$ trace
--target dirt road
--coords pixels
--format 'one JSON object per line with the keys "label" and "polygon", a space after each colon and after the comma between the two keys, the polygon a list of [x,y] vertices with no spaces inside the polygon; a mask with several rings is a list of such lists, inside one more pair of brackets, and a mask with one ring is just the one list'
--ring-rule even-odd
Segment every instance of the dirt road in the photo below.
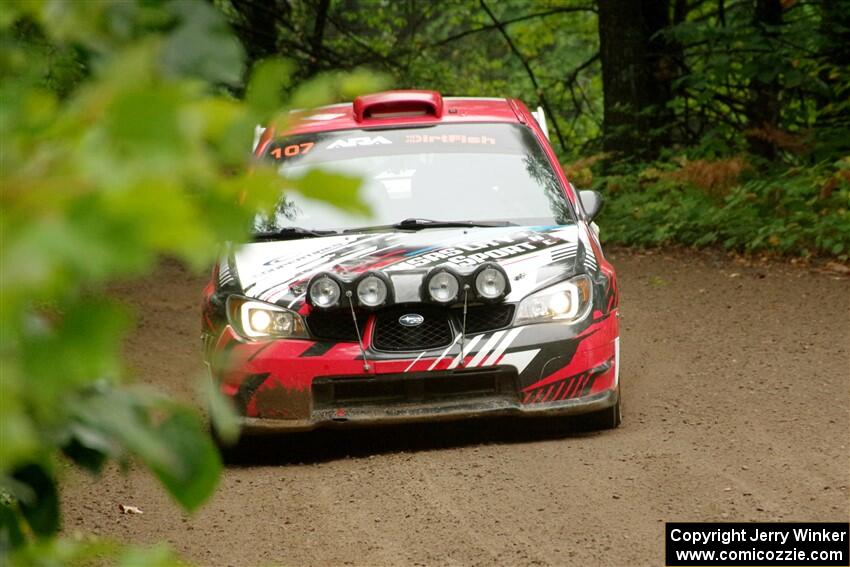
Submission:
{"label": "dirt road", "polygon": [[[124,476],[112,469],[99,480],[74,471],[67,473],[63,497],[65,532],[83,531],[143,543],[167,540],[186,558],[205,565],[312,564],[555,565],[663,565],[663,522],[668,521],[848,521],[850,510],[850,280],[784,266],[746,268],[716,257],[676,254],[671,257],[617,251],[611,255],[621,277],[623,425],[610,433],[578,434],[549,423],[502,420],[344,432],[324,432],[272,440],[256,448],[254,464],[228,467],[216,496],[199,513],[187,518],[148,476],[135,470]],[[139,379],[190,400],[200,367],[197,304],[202,281],[173,266],[164,266],[155,283],[122,287],[119,291],[138,309],[140,329],[127,347]],[[144,515],[120,515],[118,504],[138,505]]]}

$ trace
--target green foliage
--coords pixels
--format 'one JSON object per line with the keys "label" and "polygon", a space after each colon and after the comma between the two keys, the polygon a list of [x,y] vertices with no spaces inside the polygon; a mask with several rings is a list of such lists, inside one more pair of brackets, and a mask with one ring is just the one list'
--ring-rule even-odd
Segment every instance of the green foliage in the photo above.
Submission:
{"label": "green foliage", "polygon": [[56,567],[64,565],[93,565],[108,564],[120,567],[179,567],[185,564],[164,544],[147,547],[128,546],[97,539],[67,538],[42,539],[27,547],[19,550],[11,559],[9,567]]}
{"label": "green foliage", "polygon": [[663,173],[659,176],[659,164],[623,175],[599,179],[598,186],[608,199],[599,220],[603,241],[652,247],[676,243],[697,247],[715,246],[746,252],[768,252],[793,255],[833,255],[846,261],[850,249],[850,157],[838,162],[765,174],[747,175],[717,196],[685,179],[677,180]]}
{"label": "green foliage", "polygon": [[[296,86],[289,78],[291,65],[280,61],[263,62],[249,79],[246,100],[236,100],[224,88],[239,85],[244,75],[242,49],[219,12],[202,0],[170,2],[68,2],[49,0],[5,4],[0,21],[0,123],[4,143],[0,155],[0,531],[0,562],[11,552],[20,565],[77,561],[112,549],[104,543],[55,541],[60,525],[55,472],[61,455],[96,474],[110,458],[124,464],[133,459],[145,465],[179,504],[191,512],[214,491],[222,468],[219,455],[198,412],[159,394],[125,384],[121,344],[133,321],[133,314],[103,291],[111,281],[146,275],[165,254],[198,268],[211,262],[222,240],[243,238],[256,211],[273,207],[283,191],[300,191],[340,207],[369,212],[358,199],[359,181],[330,175],[285,181],[271,168],[252,162],[250,148],[255,124],[285,121],[283,91],[291,93],[291,101],[303,107],[378,86],[365,72],[321,76],[311,83]],[[219,437],[232,440],[238,433],[234,413],[213,387],[204,391]],[[119,559],[130,564],[174,564],[166,550],[144,554],[128,548]]]}

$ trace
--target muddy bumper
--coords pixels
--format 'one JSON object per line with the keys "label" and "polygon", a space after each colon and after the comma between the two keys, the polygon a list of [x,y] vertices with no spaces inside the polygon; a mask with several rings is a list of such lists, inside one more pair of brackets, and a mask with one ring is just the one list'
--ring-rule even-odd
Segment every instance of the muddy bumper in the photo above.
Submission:
{"label": "muddy bumper", "polygon": [[441,373],[424,373],[420,376],[406,374],[397,378],[391,377],[350,379],[344,377],[317,379],[312,389],[310,417],[305,419],[283,419],[243,417],[243,430],[250,434],[311,430],[321,427],[345,427],[504,416],[535,417],[577,415],[605,409],[616,405],[619,394],[615,388],[576,398],[532,404],[523,403],[516,387],[516,373],[514,368],[496,368],[485,371]]}

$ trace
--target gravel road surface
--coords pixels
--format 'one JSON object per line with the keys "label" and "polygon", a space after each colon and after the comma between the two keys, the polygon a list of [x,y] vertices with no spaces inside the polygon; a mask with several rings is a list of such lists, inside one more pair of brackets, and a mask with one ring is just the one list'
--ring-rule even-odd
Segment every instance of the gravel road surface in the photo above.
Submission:
{"label": "gravel road surface", "polygon": [[[185,516],[148,474],[135,469],[124,475],[113,467],[98,479],[70,469],[63,484],[64,530],[110,536],[137,543],[168,542],[186,558],[200,565],[531,565],[663,565],[664,521],[848,521],[850,511],[850,279],[786,265],[745,266],[719,256],[684,253],[644,254],[618,249],[611,254],[621,280],[623,426],[607,433],[576,433],[560,422],[493,420],[346,431],[323,431],[256,442],[244,460],[227,468],[215,497],[195,515]],[[199,351],[199,298],[203,280],[168,262],[148,281],[115,288],[137,311],[139,327],[126,348],[137,379],[191,401],[202,369]],[[120,504],[138,506],[143,515],[121,515]]]}

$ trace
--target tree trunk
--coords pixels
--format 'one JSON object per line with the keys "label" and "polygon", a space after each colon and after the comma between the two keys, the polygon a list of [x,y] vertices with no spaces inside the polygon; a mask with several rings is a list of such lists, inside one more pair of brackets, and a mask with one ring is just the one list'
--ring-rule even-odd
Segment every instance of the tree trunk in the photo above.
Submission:
{"label": "tree trunk", "polygon": [[[777,147],[774,138],[778,128],[781,109],[779,96],[781,88],[778,75],[774,75],[772,79],[766,80],[758,76],[752,78],[750,82],[750,100],[747,111],[749,126],[746,135],[750,151],[754,154],[773,161],[777,156]],[[777,34],[775,27],[780,26],[783,21],[781,0],[755,0],[756,4],[753,23],[757,33],[763,37],[766,45],[770,46]],[[766,64],[770,65],[770,59],[767,58]]]}
{"label": "tree trunk", "polygon": [[819,78],[826,87],[817,97],[818,114],[815,126],[818,136],[818,154],[813,159],[819,159],[826,155],[846,155],[850,150],[850,138],[846,134],[850,129],[850,117],[846,111],[842,102],[850,99],[850,83],[847,79],[850,74],[850,0],[821,0],[821,21],[819,30],[822,38],[819,54],[822,69],[819,73]]}
{"label": "tree trunk", "polygon": [[603,147],[605,151],[648,158],[655,157],[662,146],[669,141],[670,113],[666,107],[672,96],[672,83],[677,74],[677,64],[666,39],[660,33],[670,25],[670,5],[668,0],[599,0],[599,32],[603,85],[604,107],[603,129],[604,133]]}
{"label": "tree trunk", "polygon": [[234,27],[237,34],[246,51],[248,69],[258,60],[278,55],[277,42],[277,24],[279,19],[288,17],[289,3],[273,0],[264,2],[255,0],[231,0],[232,7],[239,15],[239,23]]}
{"label": "tree trunk", "polygon": [[310,77],[316,74],[320,69],[323,62],[322,51],[323,42],[328,12],[330,5],[330,0],[319,0],[316,9],[313,31],[310,41],[312,53],[312,57],[307,68],[307,76]]}
{"label": "tree trunk", "polygon": [[822,52],[828,62],[840,69],[850,67],[850,0],[822,0],[821,11],[821,32],[824,37]]}

